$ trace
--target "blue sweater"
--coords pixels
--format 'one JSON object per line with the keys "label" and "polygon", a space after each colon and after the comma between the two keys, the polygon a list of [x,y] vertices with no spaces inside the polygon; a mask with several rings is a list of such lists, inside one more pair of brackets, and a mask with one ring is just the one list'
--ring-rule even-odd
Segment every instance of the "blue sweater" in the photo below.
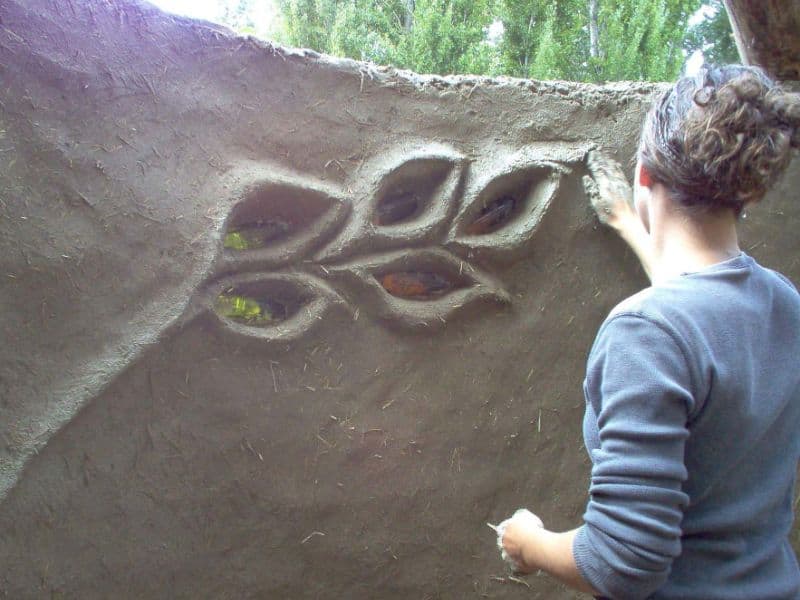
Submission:
{"label": "blue sweater", "polygon": [[616,600],[647,598],[693,600],[800,600],[800,570],[788,540],[793,518],[793,487],[800,454],[800,295],[789,281],[744,255],[644,290],[617,306],[602,325],[589,356],[584,389],[587,402],[583,433],[592,461],[590,500],[572,549],[580,572],[603,595]]}

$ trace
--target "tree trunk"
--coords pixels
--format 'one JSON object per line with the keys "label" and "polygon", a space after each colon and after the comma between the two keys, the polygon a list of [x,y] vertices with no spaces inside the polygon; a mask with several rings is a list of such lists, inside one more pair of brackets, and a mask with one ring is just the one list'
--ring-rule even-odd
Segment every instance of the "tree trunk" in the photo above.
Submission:
{"label": "tree trunk", "polygon": [[410,32],[413,27],[414,18],[415,0],[405,0],[405,12],[403,25],[406,32]]}
{"label": "tree trunk", "polygon": [[525,39],[525,53],[523,62],[522,66],[523,68],[523,72],[522,76],[526,79],[529,75],[529,67],[532,41],[531,36],[532,29],[535,21],[535,15],[532,13],[530,17],[527,32]]}
{"label": "tree trunk", "polygon": [[589,0],[588,4],[589,12],[589,22],[590,44],[590,56],[593,58],[598,58],[599,54],[598,37],[599,39],[598,24],[598,5],[597,7],[598,0]]}
{"label": "tree trunk", "polygon": [[746,64],[760,65],[772,76],[781,80],[800,80],[800,16],[800,2],[787,2],[783,0],[724,0],[742,61]]}

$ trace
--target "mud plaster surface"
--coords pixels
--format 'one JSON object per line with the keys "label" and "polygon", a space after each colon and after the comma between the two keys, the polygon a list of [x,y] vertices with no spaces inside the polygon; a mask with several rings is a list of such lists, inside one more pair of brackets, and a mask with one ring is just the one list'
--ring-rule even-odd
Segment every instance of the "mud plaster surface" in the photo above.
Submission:
{"label": "mud plaster surface", "polygon": [[[553,529],[575,526],[583,511],[589,467],[580,432],[584,360],[599,323],[614,304],[646,283],[632,255],[593,219],[580,186],[583,153],[590,144],[604,145],[625,162],[632,155],[641,118],[655,86],[621,84],[607,86],[418,76],[235,38],[217,26],[170,17],[145,4],[7,0],[0,5],[0,434],[0,592],[11,598],[572,598],[548,578],[529,578],[530,589],[505,579],[486,521],[497,521],[519,506],[531,506]],[[743,248],[800,282],[796,161],[785,181],[743,224]],[[211,309],[217,295],[231,288],[275,296],[298,308],[287,320],[265,328],[218,317]],[[262,249],[242,252],[222,248],[226,232],[250,215],[278,215],[290,223],[290,234]],[[453,286],[450,295],[412,300],[386,294],[381,277],[397,272],[432,272]],[[521,200],[513,216],[497,230],[473,236],[470,227],[490,199],[514,192]],[[398,188],[417,194],[421,208],[408,220],[376,226],[375,213]]]}

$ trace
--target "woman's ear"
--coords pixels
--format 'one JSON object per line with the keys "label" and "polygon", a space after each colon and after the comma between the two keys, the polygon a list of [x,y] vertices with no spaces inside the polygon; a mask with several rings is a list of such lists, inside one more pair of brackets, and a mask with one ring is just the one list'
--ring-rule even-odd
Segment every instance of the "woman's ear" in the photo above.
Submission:
{"label": "woman's ear", "polygon": [[638,180],[640,185],[647,188],[652,188],[653,182],[650,174],[646,167],[643,164],[639,163],[639,174]]}
{"label": "woman's ear", "polygon": [[636,165],[634,192],[634,209],[645,228],[648,233],[650,232],[649,205],[653,183],[650,173],[639,160]]}

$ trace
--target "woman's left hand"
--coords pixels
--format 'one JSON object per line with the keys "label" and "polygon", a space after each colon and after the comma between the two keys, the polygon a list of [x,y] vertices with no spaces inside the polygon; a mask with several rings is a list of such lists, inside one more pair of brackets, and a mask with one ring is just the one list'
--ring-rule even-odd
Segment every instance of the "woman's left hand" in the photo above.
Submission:
{"label": "woman's left hand", "polygon": [[498,546],[501,550],[501,556],[516,572],[529,573],[538,568],[531,562],[529,555],[526,560],[526,552],[528,556],[533,546],[533,538],[543,530],[544,526],[540,518],[526,509],[518,509],[513,516],[499,524],[496,529],[498,534]]}

